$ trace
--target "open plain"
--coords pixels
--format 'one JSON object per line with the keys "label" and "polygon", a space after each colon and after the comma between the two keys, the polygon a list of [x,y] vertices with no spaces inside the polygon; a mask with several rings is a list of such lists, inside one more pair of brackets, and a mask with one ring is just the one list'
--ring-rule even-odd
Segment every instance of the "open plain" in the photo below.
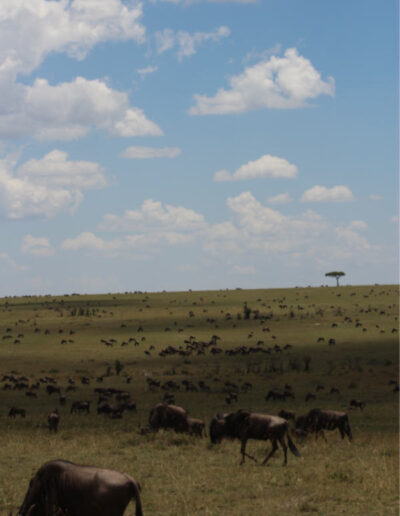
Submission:
{"label": "open plain", "polygon": [[[267,515],[311,513],[325,515],[393,515],[398,513],[398,289],[394,284],[371,286],[244,290],[24,297],[0,298],[0,428],[2,439],[0,457],[0,514],[16,514],[33,474],[44,461],[58,458],[113,469],[130,474],[141,483],[144,515]],[[192,416],[204,419],[207,429],[216,412],[233,412],[241,408],[273,415],[286,408],[300,415],[315,407],[348,412],[354,441],[342,440],[338,431],[326,431],[327,442],[313,436],[293,437],[302,456],[298,458],[288,452],[288,465],[282,468],[283,454],[280,448],[265,467],[260,465],[271,443],[249,440],[247,450],[259,460],[240,465],[240,442],[227,440],[212,446],[209,439],[168,431],[146,433],[149,411],[168,394]],[[105,401],[115,408],[122,402],[134,401],[138,411],[124,409],[113,416],[96,411]],[[288,385],[295,396],[282,400],[264,399],[270,390],[284,391]],[[47,416],[56,407],[60,415],[58,432],[49,432]],[[75,401],[89,401],[90,411],[70,411]],[[8,417],[11,407],[25,408],[26,416]],[[116,393],[99,402],[101,390],[113,388]],[[350,400],[361,400],[366,407],[350,409]],[[48,385],[60,388],[49,394]],[[127,514],[133,514],[133,504],[128,507]]]}

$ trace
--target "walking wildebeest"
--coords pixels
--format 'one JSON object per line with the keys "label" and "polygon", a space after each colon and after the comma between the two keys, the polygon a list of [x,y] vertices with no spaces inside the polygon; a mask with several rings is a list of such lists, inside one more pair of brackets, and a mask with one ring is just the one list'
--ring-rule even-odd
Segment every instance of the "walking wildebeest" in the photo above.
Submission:
{"label": "walking wildebeest", "polygon": [[312,409],[306,416],[306,426],[316,433],[316,440],[320,432],[326,441],[326,438],[323,430],[333,430],[337,428],[339,429],[342,440],[346,434],[351,442],[352,436],[347,414],[343,412],[317,409]]}
{"label": "walking wildebeest", "polygon": [[181,407],[174,405],[170,405],[162,403],[158,403],[150,412],[149,417],[149,426],[156,431],[161,428],[171,428],[178,432],[184,432],[188,431],[187,412]]}
{"label": "walking wildebeest", "polygon": [[270,390],[266,396],[265,399],[267,402],[269,399],[276,400],[286,400],[287,397],[295,398],[295,396],[293,392],[289,390],[286,390],[282,392],[277,390]]}
{"label": "walking wildebeest", "polygon": [[42,465],[31,480],[22,505],[19,510],[18,516],[53,516],[60,513],[76,516],[122,516],[128,504],[133,497],[136,501],[136,516],[143,516],[140,495],[140,485],[135,479],[128,475],[117,471],[88,466],[79,465],[63,460],[53,460]]}
{"label": "walking wildebeest", "polygon": [[58,409],[56,408],[49,414],[48,419],[48,423],[50,432],[53,431],[56,433],[58,429],[59,420],[59,416]]}
{"label": "walking wildebeest", "polygon": [[84,411],[88,414],[89,414],[90,408],[90,402],[88,401],[74,401],[71,406],[70,414],[71,412],[71,414],[75,412],[82,413],[80,412]]}
{"label": "walking wildebeest", "polygon": [[291,410],[282,409],[278,414],[278,416],[284,419],[288,420],[293,419],[291,420],[295,421],[295,412]]}
{"label": "walking wildebeest", "polygon": [[301,456],[290,437],[288,430],[288,421],[280,417],[251,412],[246,410],[239,410],[238,412],[225,415],[213,419],[210,428],[210,436],[212,444],[220,441],[224,436],[232,439],[237,438],[241,441],[241,451],[242,459],[240,464],[244,464],[246,456],[257,462],[257,460],[246,452],[246,444],[249,439],[271,440],[272,445],[272,449],[264,460],[262,464],[266,464],[270,458],[278,448],[277,440],[280,442],[284,452],[284,466],[287,462],[287,446],[285,442],[285,435],[287,438],[288,444],[291,451],[295,456]]}

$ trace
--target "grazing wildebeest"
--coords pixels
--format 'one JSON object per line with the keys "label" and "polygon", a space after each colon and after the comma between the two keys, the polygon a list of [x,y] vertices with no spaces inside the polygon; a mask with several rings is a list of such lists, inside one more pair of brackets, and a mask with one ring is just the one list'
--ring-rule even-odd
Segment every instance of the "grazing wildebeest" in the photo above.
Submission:
{"label": "grazing wildebeest", "polygon": [[287,446],[285,440],[286,435],[289,447],[292,453],[297,456],[301,456],[290,437],[288,430],[288,421],[280,417],[251,412],[247,410],[240,410],[237,412],[214,418],[210,427],[210,436],[212,444],[220,441],[224,436],[232,439],[237,438],[241,441],[241,451],[242,459],[240,464],[244,464],[246,456],[257,462],[257,460],[246,452],[246,444],[249,439],[271,440],[272,445],[272,449],[264,460],[262,464],[266,464],[270,458],[278,448],[277,440],[280,442],[284,452],[284,466],[287,462]]}
{"label": "grazing wildebeest", "polygon": [[50,431],[54,431],[56,433],[58,429],[59,420],[59,416],[58,409],[56,408],[49,414],[48,419],[49,429]]}
{"label": "grazing wildebeest", "polygon": [[14,417],[17,415],[19,415],[24,418],[26,417],[26,410],[23,408],[14,406],[10,408],[8,415],[10,417]]}
{"label": "grazing wildebeest", "polygon": [[90,411],[90,402],[88,401],[74,401],[72,404],[70,412],[71,414],[75,412],[82,413],[84,410],[88,415]]}
{"label": "grazing wildebeest", "polygon": [[18,513],[19,516],[54,516],[59,513],[74,516],[122,516],[128,504],[133,497],[136,501],[136,516],[143,516],[140,495],[140,485],[135,479],[128,475],[117,471],[88,466],[79,465],[63,460],[53,460],[42,465],[30,482],[29,487]]}
{"label": "grazing wildebeest", "polygon": [[171,428],[178,432],[184,432],[188,431],[187,412],[181,407],[174,405],[170,405],[163,403],[159,403],[150,411],[149,418],[149,425],[152,429],[157,431],[161,428]]}
{"label": "grazing wildebeest", "polygon": [[360,400],[352,399],[349,404],[350,408],[360,408],[362,410],[365,406],[365,402],[364,402]]}
{"label": "grazing wildebeest", "polygon": [[310,428],[316,433],[316,440],[320,432],[326,441],[326,438],[323,430],[333,430],[337,428],[339,429],[342,440],[346,434],[351,442],[352,438],[352,434],[347,415],[345,412],[341,412],[328,410],[317,409],[310,410],[306,417],[306,427]]}
{"label": "grazing wildebeest", "polygon": [[196,418],[191,418],[187,417],[188,430],[189,434],[194,435],[199,437],[203,437],[203,432],[206,437],[205,423],[200,419]]}
{"label": "grazing wildebeest", "polygon": [[267,402],[269,399],[276,400],[286,400],[287,397],[292,397],[294,400],[295,396],[294,394],[291,390],[286,390],[282,392],[277,390],[270,390],[266,396],[265,399]]}

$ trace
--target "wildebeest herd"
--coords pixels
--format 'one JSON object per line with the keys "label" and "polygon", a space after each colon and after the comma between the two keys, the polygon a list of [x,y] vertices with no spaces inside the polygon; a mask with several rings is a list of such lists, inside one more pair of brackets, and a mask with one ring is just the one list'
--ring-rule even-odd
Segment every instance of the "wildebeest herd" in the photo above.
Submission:
{"label": "wildebeest herd", "polygon": [[[148,323],[138,327],[142,337],[132,341],[139,350],[146,337],[146,355],[158,360],[157,353],[168,368],[161,373],[141,361],[140,372],[146,379],[145,393],[149,393],[145,411],[139,409],[143,400],[138,396],[139,413],[134,418],[148,417],[145,426],[139,426],[138,434],[143,436],[163,430],[156,438],[138,437],[136,441],[151,446],[153,442],[173,441],[170,431],[199,438],[208,437],[212,445],[207,446],[211,453],[222,453],[226,445],[218,446],[224,439],[237,441],[241,465],[246,458],[266,464],[276,455],[280,461],[280,447],[284,466],[288,461],[288,451],[296,457],[303,456],[305,463],[309,454],[304,440],[312,436],[317,440],[320,436],[326,440],[325,432],[337,430],[342,440],[347,437],[350,442],[353,438],[349,418],[357,436],[357,418],[369,418],[371,413],[364,415],[365,401],[356,398],[364,396],[366,391],[362,389],[345,394],[347,384],[339,379],[334,386],[325,384],[321,374],[313,385],[301,379],[296,387],[296,400],[307,403],[307,409],[298,408],[300,415],[294,411],[295,391],[286,382],[292,383],[293,377],[309,370],[309,362],[296,350],[290,350],[297,345],[283,344],[275,323],[279,318],[270,311],[266,316],[246,306],[242,319],[226,313],[221,318],[207,316],[208,324],[216,328],[231,320],[233,329],[251,316],[254,329],[247,329],[243,338],[255,344],[250,346],[235,338],[226,346],[224,328],[216,330],[210,339],[204,330],[199,337],[185,335],[184,345],[157,343],[147,333]],[[35,428],[46,426],[51,433],[61,432],[60,438],[69,421],[86,421],[89,428],[95,419],[97,427],[130,424],[129,416],[125,419],[125,412],[137,412],[136,402],[131,399],[128,391],[104,387],[115,375],[100,375],[98,367],[95,372],[84,365],[81,372],[75,371],[65,387],[58,386],[54,378],[33,376],[34,380],[14,374],[2,379],[6,382],[2,389],[12,391],[14,405],[8,404],[9,425],[29,426],[32,404],[42,407],[38,388],[43,382],[46,400],[51,400],[45,414],[41,413],[41,422]],[[132,498],[136,501],[136,515],[143,514],[140,485],[136,480],[116,470],[124,467],[104,462],[103,466],[116,468],[110,469],[79,465],[61,459],[44,463],[33,476],[18,514],[29,516],[121,516]],[[190,397],[214,400],[215,393],[222,396],[208,412],[207,421],[198,418]],[[190,364],[199,354],[201,360],[210,358],[208,372],[199,374]],[[252,452],[252,440],[271,442],[271,447],[263,455]],[[119,377],[119,384],[124,381],[128,383],[138,375],[134,367]],[[107,337],[106,354],[116,351],[117,339]],[[220,374],[215,364],[226,357],[229,367]],[[78,394],[78,400],[70,398],[81,386],[85,385],[85,395]],[[302,320],[315,320],[304,311],[294,316]],[[341,339],[336,335],[335,349],[325,347],[333,352],[342,346]],[[129,349],[130,339],[121,336],[123,349]],[[145,495],[149,492],[141,473],[137,477],[143,485]],[[100,383],[90,395],[86,387],[96,382]],[[284,364],[286,376],[278,376],[280,364]],[[23,394],[33,399],[26,406],[21,397]],[[182,439],[194,444],[200,442],[183,435]],[[268,385],[261,394],[259,389],[263,381]],[[167,333],[172,333],[174,326],[170,320]],[[179,398],[178,403],[191,408],[191,412],[176,403],[175,397]],[[165,374],[177,375],[172,379],[161,378]],[[173,369],[178,362],[181,366],[177,374]],[[241,365],[242,371],[236,374],[235,365]],[[338,306],[330,306],[331,311],[340,311]],[[256,335],[258,323],[263,334]],[[333,345],[330,338],[326,335],[325,342]],[[287,322],[295,318],[288,312]],[[275,340],[269,347],[266,338]],[[322,329],[313,338],[314,345]],[[282,311],[292,307],[282,304]],[[192,310],[191,319],[199,315]],[[398,382],[393,380],[394,389],[398,388]],[[109,421],[123,418],[122,423]],[[368,408],[373,400],[367,397]],[[268,409],[264,408],[264,400],[269,404]],[[338,410],[324,410],[327,406]],[[154,405],[157,394],[160,401]],[[256,410],[247,410],[247,404]],[[176,325],[176,332],[183,329]],[[312,310],[309,306],[300,310]],[[119,358],[125,359],[119,350]],[[221,456],[214,454],[215,461]],[[342,319],[345,313],[336,316]],[[290,467],[294,467],[289,456]],[[82,463],[93,461],[82,459]],[[336,382],[336,375],[330,378]],[[18,397],[18,390],[24,391]],[[178,442],[182,436],[175,436]],[[295,338],[289,340],[295,344]]]}
{"label": "wildebeest herd", "polygon": [[[131,476],[112,470],[82,465],[59,459],[50,461],[42,465],[31,480],[23,502],[17,516],[122,516],[127,506],[132,498],[136,500],[136,516],[143,516],[140,494],[141,489],[140,484]],[[251,439],[271,441],[272,448],[261,464],[265,465],[277,450],[280,443],[284,453],[283,465],[287,465],[287,447],[296,457],[300,454],[290,435],[288,419],[278,416],[252,412],[248,410],[240,409],[232,413],[218,414],[210,421],[209,434],[212,445],[219,444],[225,437],[232,440],[237,439],[241,442],[240,452],[242,457],[240,464],[244,464],[246,456],[256,462],[256,458],[246,452],[247,441]],[[189,417],[187,411],[182,407],[165,403],[159,403],[150,410],[147,427],[142,429],[140,433],[156,432],[160,429],[170,429],[178,433],[187,433],[200,437],[206,435],[205,424],[201,419]],[[352,436],[347,413],[317,409],[311,409],[307,414],[296,419],[293,434],[300,430],[305,433],[315,433],[316,439],[320,433],[325,437],[323,431],[338,429],[343,440],[346,434],[351,442]],[[58,409],[54,410],[48,417],[50,430],[57,431],[59,418]],[[287,415],[283,409],[280,414]]]}

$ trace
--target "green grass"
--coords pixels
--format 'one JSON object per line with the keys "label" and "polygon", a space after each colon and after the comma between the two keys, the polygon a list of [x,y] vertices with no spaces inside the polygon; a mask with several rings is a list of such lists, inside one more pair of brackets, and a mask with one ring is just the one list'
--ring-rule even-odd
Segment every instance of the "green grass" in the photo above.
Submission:
{"label": "green grass", "polygon": [[[37,399],[26,398],[25,391],[4,391],[0,382],[0,428],[2,439],[0,470],[0,514],[8,514],[21,504],[31,476],[45,460],[59,458],[115,469],[132,475],[141,483],[144,512],[153,515],[267,515],[311,513],[325,515],[398,514],[398,396],[388,381],[398,379],[398,334],[391,331],[398,328],[398,288],[394,285],[357,287],[158,293],[133,293],[97,296],[29,297],[0,299],[0,374],[27,375],[30,384],[47,375],[55,377],[65,392],[69,377],[76,381],[77,391],[67,394],[67,405],[60,408],[60,429],[56,435],[50,435],[46,427],[47,415],[58,403],[58,397],[47,395],[43,384],[37,392]],[[155,435],[139,435],[139,426],[146,425],[150,408],[162,399],[164,390],[149,390],[146,380],[147,375],[161,382],[189,380],[195,384],[201,379],[210,386],[210,392],[175,392],[176,403],[209,423],[214,414],[244,408],[274,414],[282,408],[291,408],[301,415],[313,407],[347,410],[351,398],[366,401],[366,409],[348,412],[355,441],[341,441],[338,432],[326,432],[328,441],[310,439],[296,442],[301,452],[301,459],[289,454],[287,467],[282,468],[283,454],[279,450],[265,468],[248,460],[240,467],[239,441],[224,441],[221,445],[211,446],[208,441],[162,431]],[[97,396],[92,389],[100,386],[121,388],[130,392],[138,407],[138,414],[124,414],[123,420],[112,420],[96,414]],[[229,356],[224,353],[212,355],[209,347],[204,355],[159,357],[158,353],[168,346],[187,348],[184,340],[209,341],[214,334],[221,338],[217,344],[223,351],[241,346],[271,348],[271,352]],[[251,381],[253,390],[239,393],[239,403],[227,406],[223,384],[227,381],[240,385]],[[281,388],[287,383],[292,385],[297,398],[283,402],[265,402],[265,395],[272,388]],[[87,416],[68,413],[73,400],[92,401],[92,413]],[[262,460],[271,443],[249,440],[248,451]],[[26,419],[6,417],[12,405],[24,406],[27,411]],[[250,320],[243,319],[244,301],[253,311]],[[317,393],[317,401],[305,403],[307,392]],[[281,352],[272,351],[273,346],[293,346]],[[91,377],[90,385],[80,384],[81,376]],[[107,347],[101,340],[116,339],[113,347]],[[310,371],[304,371],[305,357],[310,357]],[[133,337],[140,343],[120,346]],[[116,360],[123,366],[121,373],[116,375]],[[339,389],[339,394],[329,395],[332,386]],[[95,378],[110,373],[101,384]],[[328,345],[329,338],[335,338],[335,345]],[[318,383],[325,388],[316,392]],[[126,514],[134,514],[131,505]]]}

